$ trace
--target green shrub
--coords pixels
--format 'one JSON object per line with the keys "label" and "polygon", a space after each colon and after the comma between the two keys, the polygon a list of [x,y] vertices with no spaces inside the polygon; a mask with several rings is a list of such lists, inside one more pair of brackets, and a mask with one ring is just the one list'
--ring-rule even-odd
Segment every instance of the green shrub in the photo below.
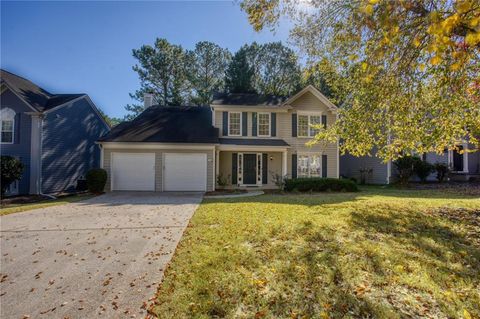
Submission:
{"label": "green shrub", "polygon": [[415,173],[419,178],[422,182],[425,182],[428,177],[434,170],[434,166],[426,161],[421,160],[417,160],[414,164],[414,171]]}
{"label": "green shrub", "polygon": [[413,176],[414,172],[414,166],[415,168],[417,162],[422,160],[420,158],[413,156],[408,156],[408,155],[400,158],[395,161],[394,164],[397,170],[397,175],[399,183],[403,185],[406,185],[411,177]]}
{"label": "green shrub", "polygon": [[353,181],[346,179],[322,178],[294,178],[285,180],[285,190],[288,191],[313,192],[336,191],[346,191],[351,192],[358,191],[358,187]]}
{"label": "green shrub", "polygon": [[94,169],[91,169],[87,172],[86,177],[88,190],[93,193],[98,194],[103,192],[106,184],[107,178],[107,173],[104,169],[98,168]]}
{"label": "green shrub", "polygon": [[436,172],[436,177],[439,182],[442,183],[448,174],[449,172],[449,168],[447,164],[438,162],[434,164],[434,168]]}
{"label": "green shrub", "polygon": [[23,173],[24,167],[23,163],[17,159],[11,156],[1,156],[0,160],[1,164],[1,194],[3,198],[3,196],[10,185],[17,180],[21,178]]}

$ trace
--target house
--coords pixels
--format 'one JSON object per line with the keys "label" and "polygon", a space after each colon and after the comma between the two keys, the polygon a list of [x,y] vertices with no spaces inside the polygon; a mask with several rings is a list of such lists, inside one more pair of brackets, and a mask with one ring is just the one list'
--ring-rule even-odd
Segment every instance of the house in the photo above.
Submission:
{"label": "house", "polygon": [[49,194],[75,189],[78,179],[83,178],[88,170],[99,165],[100,149],[95,143],[100,137],[109,131],[109,127],[90,98],[85,94],[56,94],[50,93],[28,80],[2,69],[0,75],[1,87],[0,98],[1,138],[0,151],[2,155],[8,155],[18,158],[24,165],[24,170],[22,178],[10,186],[7,194]]}
{"label": "house", "polygon": [[[330,126],[336,119],[337,107],[313,86],[308,86],[290,98],[249,94],[225,94],[217,96],[209,107],[178,107],[150,106],[135,119],[113,128],[109,134],[99,140],[102,150],[102,165],[108,172],[107,190],[172,191],[213,191],[217,186],[218,177],[224,178],[230,188],[275,188],[274,176],[307,177],[339,177],[339,155],[337,143],[320,144],[309,147],[304,144],[316,133],[310,124]],[[151,97],[144,100],[151,101]]]}
{"label": "house", "polygon": [[[388,184],[394,181],[396,177],[396,172],[395,165],[390,161],[385,163],[377,157],[369,156],[356,157],[349,154],[340,156],[340,175],[349,178],[354,178],[360,182],[363,176],[366,183],[373,184]],[[444,154],[428,153],[421,155],[422,159],[432,164],[439,163],[446,164],[450,169],[450,179],[456,181],[468,181],[472,179],[480,179],[480,151],[470,152],[465,152],[461,153],[456,150],[445,150]],[[463,149],[476,150],[475,146],[466,142],[458,146],[459,150]],[[427,180],[432,181],[436,181],[436,173],[431,173]]]}

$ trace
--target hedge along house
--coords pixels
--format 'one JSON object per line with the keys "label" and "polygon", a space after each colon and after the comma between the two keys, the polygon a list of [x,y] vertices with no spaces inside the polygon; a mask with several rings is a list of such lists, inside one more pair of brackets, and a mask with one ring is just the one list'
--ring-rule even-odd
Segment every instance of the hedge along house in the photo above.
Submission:
{"label": "hedge along house", "polygon": [[7,191],[7,195],[25,194],[48,194],[74,190],[79,179],[84,178],[89,168],[99,167],[100,157],[100,148],[94,143],[111,129],[107,124],[90,98],[85,94],[54,94],[45,90],[28,80],[1,69],[1,91],[0,98],[1,138],[0,151],[1,155],[8,155],[18,159],[24,164],[24,170],[22,178],[11,185]]}
{"label": "hedge along house", "polygon": [[[211,191],[216,189],[218,180],[224,180],[229,188],[275,188],[274,176],[302,177],[339,177],[339,160],[338,143],[309,146],[304,145],[317,133],[311,125],[330,125],[335,121],[337,108],[313,86],[308,86],[290,98],[249,94],[226,94],[217,96],[210,107],[178,107],[150,106],[134,120],[118,126],[98,142],[102,147],[102,164],[108,174],[107,189],[112,190],[166,191]],[[152,99],[146,98],[147,104]]]}

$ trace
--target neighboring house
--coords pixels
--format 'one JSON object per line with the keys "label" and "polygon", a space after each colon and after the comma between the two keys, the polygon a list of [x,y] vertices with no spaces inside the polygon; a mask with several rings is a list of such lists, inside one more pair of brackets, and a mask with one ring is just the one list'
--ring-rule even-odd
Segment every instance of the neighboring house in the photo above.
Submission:
{"label": "neighboring house", "polygon": [[78,179],[84,178],[87,171],[91,168],[99,166],[100,147],[94,143],[103,135],[109,131],[109,127],[94,104],[86,94],[51,94],[28,80],[1,69],[1,93],[0,98],[1,138],[0,151],[1,155],[8,155],[18,158],[25,166],[22,179],[11,185],[8,191],[8,195],[21,194],[49,194],[72,190],[76,187]]}
{"label": "neighboring house", "polygon": [[317,131],[309,124],[330,125],[335,121],[337,109],[325,96],[311,85],[289,98],[243,94],[226,94],[217,97],[210,107],[177,107],[151,106],[132,121],[120,124],[98,142],[102,147],[102,164],[108,173],[107,190],[178,191],[212,191],[217,187],[216,182],[219,175],[226,179],[230,187],[275,188],[274,176],[302,177],[339,177],[339,160],[338,143],[318,144],[312,147],[304,145]]}
{"label": "neighboring house", "polygon": [[[360,182],[362,175],[361,171],[363,172],[366,183],[375,184],[387,184],[395,181],[396,175],[395,165],[390,161],[385,163],[380,159],[376,157],[365,156],[361,157],[356,157],[348,154],[340,157],[340,175],[346,177],[352,177],[356,179]],[[423,154],[422,159],[427,161],[432,164],[439,163],[447,164],[450,169],[450,179],[457,181],[468,181],[471,179],[480,179],[480,151],[470,152],[465,152],[462,154],[455,150],[446,150],[443,154],[429,153]],[[458,146],[462,149],[476,150],[473,144],[464,143]],[[431,181],[436,180],[436,173],[432,173],[427,179]]]}

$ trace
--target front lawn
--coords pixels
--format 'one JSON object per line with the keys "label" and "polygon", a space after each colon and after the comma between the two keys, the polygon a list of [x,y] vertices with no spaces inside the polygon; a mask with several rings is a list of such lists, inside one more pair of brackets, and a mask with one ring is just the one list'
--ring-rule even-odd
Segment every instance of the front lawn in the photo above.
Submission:
{"label": "front lawn", "polygon": [[326,193],[315,195],[264,195],[259,197],[216,200],[205,200],[195,214],[166,273],[155,303],[151,310],[160,318],[402,318],[410,317],[423,318],[475,318],[480,316],[480,198],[471,196],[432,190],[402,190],[367,186],[360,193]]}
{"label": "front lawn", "polygon": [[65,204],[79,201],[89,199],[95,196],[91,194],[79,194],[77,195],[72,195],[60,197],[56,199],[47,199],[31,203],[19,204],[13,204],[1,205],[0,216],[15,213],[36,209]]}

